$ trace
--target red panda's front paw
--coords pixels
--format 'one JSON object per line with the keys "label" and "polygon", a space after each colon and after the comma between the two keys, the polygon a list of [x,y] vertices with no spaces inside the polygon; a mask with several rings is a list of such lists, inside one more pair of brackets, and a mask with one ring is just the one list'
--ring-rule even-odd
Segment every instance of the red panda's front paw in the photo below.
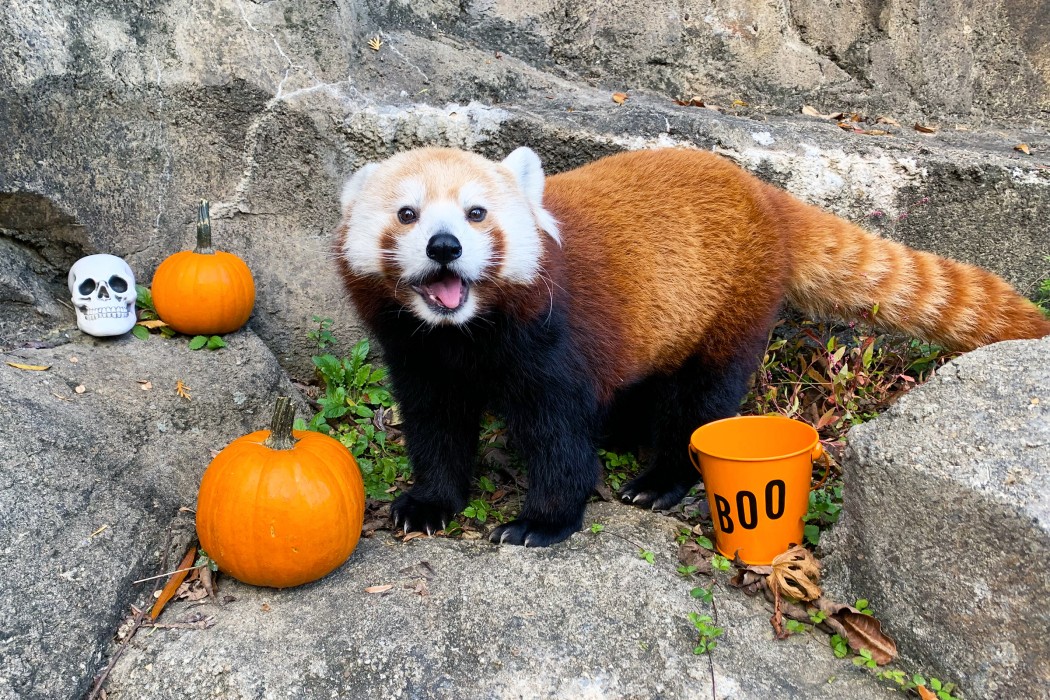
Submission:
{"label": "red panda's front paw", "polygon": [[418,499],[410,493],[404,493],[396,499],[391,506],[391,516],[395,529],[402,529],[406,533],[417,531],[431,535],[440,530],[444,530],[452,519],[458,509],[445,504],[425,501]]}
{"label": "red panda's front paw", "polygon": [[579,525],[554,525],[529,518],[519,518],[495,528],[488,538],[492,542],[498,544],[522,545],[526,547],[545,547],[563,541],[579,529]]}

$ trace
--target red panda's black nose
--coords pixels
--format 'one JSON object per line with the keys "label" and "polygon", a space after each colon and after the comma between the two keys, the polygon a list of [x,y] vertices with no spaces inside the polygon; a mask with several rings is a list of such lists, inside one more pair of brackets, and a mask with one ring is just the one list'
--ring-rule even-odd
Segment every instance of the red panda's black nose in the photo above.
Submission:
{"label": "red panda's black nose", "polygon": [[426,250],[427,256],[431,259],[443,265],[446,265],[459,258],[462,254],[462,246],[459,241],[454,235],[442,232],[432,236],[427,245]]}

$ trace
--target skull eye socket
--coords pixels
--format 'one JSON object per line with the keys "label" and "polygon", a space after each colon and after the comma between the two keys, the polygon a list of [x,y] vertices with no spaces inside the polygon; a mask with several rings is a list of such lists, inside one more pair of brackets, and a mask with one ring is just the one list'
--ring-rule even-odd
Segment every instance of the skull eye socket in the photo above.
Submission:
{"label": "skull eye socket", "polygon": [[114,275],[108,281],[110,289],[117,293],[122,293],[128,290],[128,286],[127,281],[118,276]]}
{"label": "skull eye socket", "polygon": [[90,294],[95,291],[96,287],[96,283],[93,279],[89,278],[83,281],[78,287],[78,292],[83,296],[91,295]]}

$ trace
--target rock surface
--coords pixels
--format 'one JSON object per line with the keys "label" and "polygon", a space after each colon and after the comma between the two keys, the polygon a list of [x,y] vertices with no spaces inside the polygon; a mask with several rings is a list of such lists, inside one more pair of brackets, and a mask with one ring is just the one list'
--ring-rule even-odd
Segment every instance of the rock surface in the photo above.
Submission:
{"label": "rock surface", "polygon": [[[0,133],[8,152],[0,162],[0,236],[9,265],[0,262],[0,348],[40,338],[54,320],[65,318],[63,282],[68,265],[84,253],[109,252],[125,257],[144,283],[166,255],[191,246],[196,200],[211,198],[216,245],[243,256],[257,275],[258,299],[251,326],[300,377],[311,373],[306,335],[315,314],[334,318],[347,346],[360,336],[329,259],[339,185],[355,167],[412,146],[449,144],[500,157],[522,143],[537,148],[550,170],[562,170],[617,150],[682,144],[717,150],[794,193],[905,242],[992,268],[1026,292],[1047,273],[1040,221],[1050,220],[1050,139],[1044,125],[957,132],[948,118],[936,135],[917,134],[906,118],[922,102],[932,113],[1023,117],[1044,104],[1045,30],[1014,0],[982,0],[962,11],[955,0],[938,10],[916,0],[887,6],[868,0],[837,4],[802,2],[751,9],[753,3],[549,3],[355,2],[150,0],[139,4],[21,0],[0,18],[0,69],[11,85],[0,93]],[[798,110],[799,99],[827,95],[822,110],[884,105],[904,123],[887,138],[846,133],[826,119],[774,116]],[[727,114],[671,103],[687,91],[715,97]],[[632,89],[622,108],[610,100],[611,87]],[[732,108],[731,96],[760,103]],[[1032,156],[1012,150],[1021,141],[1031,145]]]}
{"label": "rock surface", "polygon": [[[179,507],[194,505],[200,477],[215,451],[239,435],[265,426],[276,395],[294,391],[265,345],[250,331],[227,336],[228,347],[215,353],[189,351],[186,340],[93,339],[73,331],[73,341],[53,347],[0,355],[0,566],[5,578],[0,594],[0,698],[47,699],[84,697],[118,623],[131,604],[154,587],[132,586],[131,581],[157,573],[165,548],[181,549],[192,535],[192,519],[176,518]],[[178,378],[191,388],[191,400],[179,398],[173,391]],[[9,366],[7,362],[51,366],[47,371],[26,371]]]}
{"label": "rock surface", "polygon": [[[330,697],[437,698],[731,698],[738,700],[769,698],[893,698],[896,694],[847,661],[834,659],[824,634],[796,635],[783,642],[774,641],[764,605],[720,584],[715,593],[718,621],[727,631],[712,654],[715,694],[707,658],[691,653],[697,638],[686,615],[691,612],[713,615],[712,607],[689,597],[692,584],[676,574],[675,520],[618,504],[592,505],[589,516],[607,527],[601,534],[578,533],[563,545],[542,550],[495,546],[486,542],[419,538],[403,545],[382,532],[362,542],[347,564],[320,582],[284,591],[249,587],[223,577],[219,598],[234,597],[230,603],[177,604],[165,611],[162,621],[214,616],[215,626],[206,630],[165,630],[137,635],[115,668],[106,689],[112,699],[205,697],[240,698]],[[656,553],[652,566],[638,556],[639,545]],[[393,584],[386,594],[368,594],[365,587]],[[423,581],[427,594],[416,592]]]}
{"label": "rock surface", "polygon": [[960,681],[969,698],[1031,697],[1039,694],[1037,679],[1050,678],[1050,614],[1045,603],[1050,596],[1050,577],[1044,563],[1050,555],[1050,337],[1042,340],[1002,343],[972,352],[942,367],[932,381],[908,393],[889,412],[851,432],[844,476],[846,485],[842,519],[832,532],[831,589],[842,599],[868,598],[907,662],[941,678]]}

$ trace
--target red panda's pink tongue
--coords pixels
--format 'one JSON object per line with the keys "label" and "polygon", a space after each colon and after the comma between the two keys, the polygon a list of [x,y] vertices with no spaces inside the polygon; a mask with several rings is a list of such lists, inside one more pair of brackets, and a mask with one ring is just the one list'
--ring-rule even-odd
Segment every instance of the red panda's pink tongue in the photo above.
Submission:
{"label": "red panda's pink tongue", "polygon": [[461,304],[463,287],[461,279],[455,275],[449,275],[441,279],[433,282],[426,286],[427,291],[432,295],[444,306],[449,309],[455,309]]}

